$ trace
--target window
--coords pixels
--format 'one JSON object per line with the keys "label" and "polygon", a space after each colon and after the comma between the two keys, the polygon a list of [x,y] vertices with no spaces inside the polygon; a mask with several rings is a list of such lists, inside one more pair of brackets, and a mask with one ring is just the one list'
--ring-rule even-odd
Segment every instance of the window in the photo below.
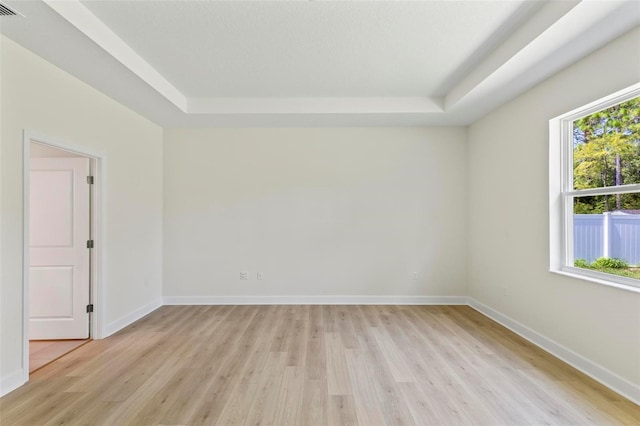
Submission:
{"label": "window", "polygon": [[629,88],[556,118],[550,121],[550,222],[551,252],[550,265],[552,271],[633,290],[640,291],[640,83]]}

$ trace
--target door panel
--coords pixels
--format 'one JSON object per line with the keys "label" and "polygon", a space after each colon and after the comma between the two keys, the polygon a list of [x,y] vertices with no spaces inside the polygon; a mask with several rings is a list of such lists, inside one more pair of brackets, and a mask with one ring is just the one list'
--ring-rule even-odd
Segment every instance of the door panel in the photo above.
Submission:
{"label": "door panel", "polygon": [[85,158],[31,158],[30,185],[30,339],[80,339],[89,337],[89,322],[86,307],[89,302],[89,270],[90,252],[85,245],[90,236],[89,197],[90,186],[85,182],[89,172],[89,160]]}
{"label": "door panel", "polygon": [[47,319],[72,319],[74,311],[73,296],[73,280],[74,270],[73,266],[49,266],[45,267],[32,267],[30,275],[30,293],[31,297],[30,314],[30,318]]}
{"label": "door panel", "polygon": [[[73,190],[74,170],[34,170],[32,165],[30,185],[31,194],[30,199],[31,218],[30,227],[30,247],[73,247],[73,222],[74,218],[73,211]],[[39,214],[39,212],[46,212],[46,214]]]}

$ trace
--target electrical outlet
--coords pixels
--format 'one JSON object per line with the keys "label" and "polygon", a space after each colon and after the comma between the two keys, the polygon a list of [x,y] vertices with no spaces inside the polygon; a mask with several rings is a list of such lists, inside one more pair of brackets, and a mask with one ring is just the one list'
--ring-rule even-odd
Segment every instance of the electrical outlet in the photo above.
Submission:
{"label": "electrical outlet", "polygon": [[244,271],[241,271],[240,274],[240,280],[248,280],[248,272]]}
{"label": "electrical outlet", "polygon": [[263,278],[263,272],[257,272],[257,277],[256,275],[257,280],[262,280]]}
{"label": "electrical outlet", "polygon": [[412,280],[416,281],[417,279],[418,281],[418,274],[417,272],[413,272],[412,275]]}

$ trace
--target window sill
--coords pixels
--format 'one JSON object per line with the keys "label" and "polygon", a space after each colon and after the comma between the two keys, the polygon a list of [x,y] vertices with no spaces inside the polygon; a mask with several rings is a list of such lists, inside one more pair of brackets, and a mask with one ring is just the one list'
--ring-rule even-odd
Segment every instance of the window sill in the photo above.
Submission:
{"label": "window sill", "polygon": [[636,293],[640,293],[640,283],[634,279],[623,277],[617,277],[610,274],[602,273],[596,271],[592,271],[571,267],[565,267],[559,270],[551,269],[550,272],[583,280]]}

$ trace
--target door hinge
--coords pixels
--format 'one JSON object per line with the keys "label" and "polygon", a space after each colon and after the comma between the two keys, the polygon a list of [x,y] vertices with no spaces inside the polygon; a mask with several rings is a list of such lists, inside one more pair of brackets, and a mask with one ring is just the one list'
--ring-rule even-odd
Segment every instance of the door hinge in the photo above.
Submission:
{"label": "door hinge", "polygon": [[87,313],[91,313],[94,312],[94,305],[92,304],[90,304],[86,306],[86,311]]}
{"label": "door hinge", "polygon": [[94,184],[94,176],[87,176],[87,183],[91,185],[92,184]]}
{"label": "door hinge", "polygon": [[94,248],[94,241],[92,240],[87,240],[87,248]]}

